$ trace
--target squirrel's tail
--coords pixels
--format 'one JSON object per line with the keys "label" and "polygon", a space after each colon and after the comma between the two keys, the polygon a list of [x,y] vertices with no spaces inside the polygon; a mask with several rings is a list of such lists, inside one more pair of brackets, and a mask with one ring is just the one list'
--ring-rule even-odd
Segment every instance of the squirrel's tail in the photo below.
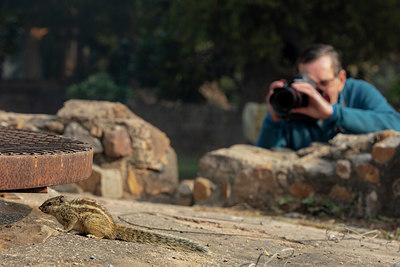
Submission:
{"label": "squirrel's tail", "polygon": [[209,254],[209,250],[206,248],[188,239],[174,236],[136,228],[121,226],[123,225],[116,225],[116,239],[131,242],[135,242],[160,246],[169,248],[174,249],[204,253]]}

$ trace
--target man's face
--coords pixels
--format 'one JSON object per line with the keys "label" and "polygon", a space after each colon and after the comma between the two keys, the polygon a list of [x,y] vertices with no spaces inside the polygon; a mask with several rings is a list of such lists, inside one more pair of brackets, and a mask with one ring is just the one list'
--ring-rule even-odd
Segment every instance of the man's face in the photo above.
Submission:
{"label": "man's face", "polygon": [[307,63],[301,63],[298,68],[300,73],[306,74],[312,80],[316,83],[319,88],[323,90],[323,96],[329,103],[333,104],[337,103],[339,93],[343,90],[346,78],[346,74],[344,70],[341,70],[338,76],[335,75],[333,68],[332,59],[329,55],[325,55],[311,62]]}

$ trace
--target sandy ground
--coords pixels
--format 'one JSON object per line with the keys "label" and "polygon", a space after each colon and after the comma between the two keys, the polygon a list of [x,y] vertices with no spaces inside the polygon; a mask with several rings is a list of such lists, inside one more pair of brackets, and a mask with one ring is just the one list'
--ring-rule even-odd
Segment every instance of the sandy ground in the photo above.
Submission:
{"label": "sandy ground", "polygon": [[[256,212],[199,206],[195,207],[188,207],[111,199],[95,198],[104,205],[118,223],[126,225],[132,224],[136,227],[145,227],[172,235],[188,238],[206,247],[212,252],[208,255],[167,249],[156,246],[113,240],[93,239],[73,233],[64,234],[55,230],[59,225],[55,218],[40,212],[37,207],[48,198],[55,196],[57,192],[51,191],[47,194],[26,194],[6,195],[0,198],[0,266],[239,266],[389,266],[400,262],[400,243],[395,241],[391,242],[375,237],[375,232],[365,234],[368,230],[357,229],[347,225],[324,225],[330,229],[306,226],[302,221],[280,217],[263,216]],[[83,196],[65,195],[70,199]]]}

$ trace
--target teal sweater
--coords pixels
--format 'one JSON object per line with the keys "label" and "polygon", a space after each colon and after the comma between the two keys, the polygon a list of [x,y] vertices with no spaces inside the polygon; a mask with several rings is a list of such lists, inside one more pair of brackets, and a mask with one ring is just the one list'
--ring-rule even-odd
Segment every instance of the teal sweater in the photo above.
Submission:
{"label": "teal sweater", "polygon": [[400,132],[400,114],[391,107],[386,100],[376,88],[367,82],[360,80],[349,78],[346,81],[343,91],[339,95],[338,103],[332,106],[334,111],[329,120],[309,122],[304,122],[294,121],[288,122],[282,121],[278,122],[274,122],[268,114],[264,120],[258,139],[254,145],[265,148],[278,147],[287,147],[297,150],[301,148],[309,146],[313,142],[326,142],[335,136],[339,132],[354,134],[359,134],[375,132],[387,129],[392,129]]}

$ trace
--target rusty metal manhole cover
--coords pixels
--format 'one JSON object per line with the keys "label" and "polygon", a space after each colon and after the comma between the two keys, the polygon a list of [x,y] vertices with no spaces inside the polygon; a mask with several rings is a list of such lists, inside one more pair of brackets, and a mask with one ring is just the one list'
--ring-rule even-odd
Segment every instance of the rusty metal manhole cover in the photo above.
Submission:
{"label": "rusty metal manhole cover", "polygon": [[4,127],[0,127],[0,191],[10,191],[37,188],[41,188],[54,185],[71,183],[88,178],[92,172],[93,150],[91,146],[82,142],[61,136],[47,133],[15,129]]}

